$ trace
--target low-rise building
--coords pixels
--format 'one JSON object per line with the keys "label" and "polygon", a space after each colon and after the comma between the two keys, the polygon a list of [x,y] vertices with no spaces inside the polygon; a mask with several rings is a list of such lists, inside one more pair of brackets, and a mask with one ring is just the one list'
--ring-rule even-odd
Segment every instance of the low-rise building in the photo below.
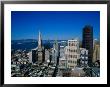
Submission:
{"label": "low-rise building", "polygon": [[84,48],[80,48],[80,66],[83,67],[87,67],[88,65],[88,50],[87,50]]}

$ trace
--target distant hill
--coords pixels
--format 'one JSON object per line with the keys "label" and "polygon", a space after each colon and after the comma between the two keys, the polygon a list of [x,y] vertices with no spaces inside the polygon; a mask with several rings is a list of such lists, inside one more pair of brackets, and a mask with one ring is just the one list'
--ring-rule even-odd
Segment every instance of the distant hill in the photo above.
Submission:
{"label": "distant hill", "polygon": [[[23,39],[19,40],[12,40],[11,43],[11,49],[18,50],[18,49],[25,50],[30,50],[37,47],[38,45],[38,41],[34,39]],[[53,44],[55,40],[42,40],[43,44],[43,46],[45,46],[47,48],[52,48],[53,46]],[[62,40],[58,40],[59,46]],[[64,40],[62,41],[66,41],[68,40]]]}

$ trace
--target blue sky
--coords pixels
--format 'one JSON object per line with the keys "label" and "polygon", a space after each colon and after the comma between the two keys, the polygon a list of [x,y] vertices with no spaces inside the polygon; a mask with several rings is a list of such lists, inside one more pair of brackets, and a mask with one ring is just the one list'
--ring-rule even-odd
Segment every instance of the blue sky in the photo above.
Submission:
{"label": "blue sky", "polygon": [[42,36],[42,37],[44,40],[49,39],[53,39],[51,40],[58,39],[70,39],[78,37],[78,38],[82,39],[82,31],[85,25],[89,25],[93,26],[93,32],[94,38],[98,38],[99,40],[100,34],[100,12],[96,11],[12,11],[11,14],[11,36],[12,40],[25,39],[37,39],[38,37],[38,32],[40,29]]}

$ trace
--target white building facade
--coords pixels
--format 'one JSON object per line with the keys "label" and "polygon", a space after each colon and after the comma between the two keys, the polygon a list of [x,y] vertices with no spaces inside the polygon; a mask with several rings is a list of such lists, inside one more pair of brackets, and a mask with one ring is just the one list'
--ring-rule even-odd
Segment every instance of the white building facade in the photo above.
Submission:
{"label": "white building facade", "polygon": [[66,62],[67,69],[68,68],[75,68],[77,66],[77,62],[80,57],[79,46],[79,41],[76,39],[72,40],[68,40],[68,46],[65,47],[65,56],[67,64]]}

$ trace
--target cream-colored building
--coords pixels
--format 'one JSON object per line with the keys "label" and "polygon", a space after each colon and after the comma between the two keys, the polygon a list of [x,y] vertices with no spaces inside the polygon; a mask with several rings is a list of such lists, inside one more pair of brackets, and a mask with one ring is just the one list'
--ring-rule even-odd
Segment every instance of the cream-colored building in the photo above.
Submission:
{"label": "cream-colored building", "polygon": [[65,57],[67,61],[66,60],[67,63],[66,64],[67,68],[75,68],[77,65],[77,61],[80,57],[79,46],[79,41],[76,39],[72,40],[68,40],[68,44],[65,48]]}
{"label": "cream-colored building", "polygon": [[100,60],[100,45],[96,44],[94,46],[93,59],[93,63],[98,60]]}

